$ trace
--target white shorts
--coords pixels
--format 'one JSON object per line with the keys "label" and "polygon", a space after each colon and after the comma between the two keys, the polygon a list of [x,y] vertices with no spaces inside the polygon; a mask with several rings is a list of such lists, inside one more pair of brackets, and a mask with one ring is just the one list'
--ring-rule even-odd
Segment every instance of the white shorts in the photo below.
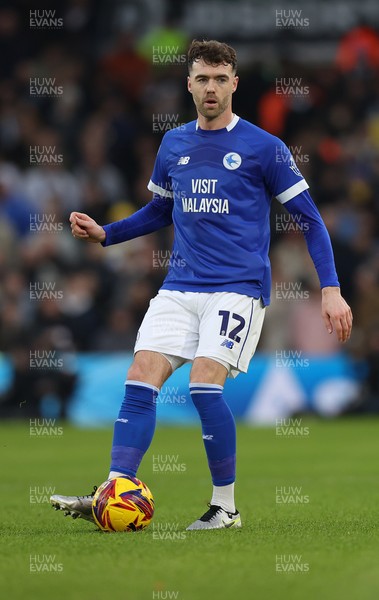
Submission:
{"label": "white shorts", "polygon": [[265,310],[260,299],[256,299],[232,292],[201,293],[161,290],[152,300],[138,332],[134,352],[142,350],[156,351],[166,356],[174,369],[197,357],[205,357],[213,359],[227,367],[229,377],[236,377],[239,372],[246,372],[259,340],[264,318]]}

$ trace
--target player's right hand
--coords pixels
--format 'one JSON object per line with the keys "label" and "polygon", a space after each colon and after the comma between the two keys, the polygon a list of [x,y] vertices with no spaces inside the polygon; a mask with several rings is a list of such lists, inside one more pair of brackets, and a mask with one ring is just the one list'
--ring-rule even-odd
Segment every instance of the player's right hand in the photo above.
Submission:
{"label": "player's right hand", "polygon": [[86,214],[77,212],[72,212],[69,219],[71,226],[72,236],[77,239],[81,239],[93,243],[100,243],[104,241],[106,237],[105,230]]}

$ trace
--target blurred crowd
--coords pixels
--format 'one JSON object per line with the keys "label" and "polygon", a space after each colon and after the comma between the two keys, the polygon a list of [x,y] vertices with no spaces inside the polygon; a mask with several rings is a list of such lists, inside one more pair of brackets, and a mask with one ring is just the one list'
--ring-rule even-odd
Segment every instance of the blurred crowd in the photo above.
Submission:
{"label": "blurred crowd", "polygon": [[[39,391],[53,388],[64,403],[74,381],[71,370],[58,374],[63,381],[51,382],[29,371],[29,352],[131,351],[143,314],[162,282],[173,236],[170,228],[109,249],[77,241],[71,235],[68,220],[71,210],[86,212],[101,224],[124,218],[149,202],[151,195],[146,188],[163,132],[196,117],[191,97],[186,91],[186,65],[182,60],[190,39],[169,20],[164,26],[141,36],[126,25],[105,34],[90,2],[78,0],[65,4],[64,27],[34,31],[15,8],[0,9],[0,51],[3,58],[0,67],[0,350],[13,358],[16,369],[27,371],[38,402]],[[346,347],[353,357],[366,361],[370,394],[378,394],[379,350],[379,34],[367,26],[357,27],[342,39],[332,62],[307,66],[283,60],[274,64],[252,61],[243,65],[234,102],[234,112],[282,138],[288,144],[330,231],[344,298],[353,306],[355,335]],[[268,352],[293,348],[306,353],[331,354],[339,350],[334,336],[328,336],[321,321],[319,284],[301,233],[286,220],[285,211],[274,200],[272,214],[272,246],[273,292],[260,349]],[[174,48],[177,60],[161,61],[166,48]]]}

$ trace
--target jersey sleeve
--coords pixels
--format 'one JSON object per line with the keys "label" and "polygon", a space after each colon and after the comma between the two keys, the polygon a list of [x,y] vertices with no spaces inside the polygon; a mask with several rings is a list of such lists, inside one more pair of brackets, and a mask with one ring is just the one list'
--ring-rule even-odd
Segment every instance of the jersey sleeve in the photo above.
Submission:
{"label": "jersey sleeve", "polygon": [[163,139],[157,154],[156,160],[151,178],[147,186],[150,191],[164,198],[169,199],[173,199],[173,194],[171,182],[169,175],[168,176],[167,162],[168,144],[166,134]]}
{"label": "jersey sleeve", "polygon": [[334,286],[339,287],[339,283],[336,271],[332,246],[328,232],[320,214],[308,191],[305,191],[288,201],[285,206],[291,215],[297,216],[296,222],[300,225],[305,237],[309,253],[315,266],[319,279],[321,288],[329,286]]}
{"label": "jersey sleeve", "polygon": [[267,187],[272,196],[276,197],[282,205],[310,187],[308,185],[297,166],[288,147],[278,138],[273,137],[262,153],[261,161],[264,179]]}
{"label": "jersey sleeve", "polygon": [[156,231],[171,224],[172,224],[172,214],[173,202],[158,195],[154,195],[152,201],[129,217],[104,226],[106,237],[102,244],[105,247],[127,241]]}
{"label": "jersey sleeve", "polygon": [[169,147],[166,137],[165,135],[158,151],[152,176],[147,187],[153,193],[153,197],[152,201],[128,218],[112,223],[103,227],[106,233],[106,238],[102,245],[107,246],[120,243],[126,241],[154,232],[168,225],[172,224],[173,196],[170,179],[167,170],[167,152]]}

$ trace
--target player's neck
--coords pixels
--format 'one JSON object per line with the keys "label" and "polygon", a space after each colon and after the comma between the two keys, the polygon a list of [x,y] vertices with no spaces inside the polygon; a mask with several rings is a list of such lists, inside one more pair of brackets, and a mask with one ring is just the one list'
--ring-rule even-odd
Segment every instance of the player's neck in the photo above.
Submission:
{"label": "player's neck", "polygon": [[203,130],[216,130],[225,128],[233,121],[234,115],[231,108],[230,110],[224,112],[216,118],[212,119],[208,119],[202,115],[198,113],[198,126]]}

